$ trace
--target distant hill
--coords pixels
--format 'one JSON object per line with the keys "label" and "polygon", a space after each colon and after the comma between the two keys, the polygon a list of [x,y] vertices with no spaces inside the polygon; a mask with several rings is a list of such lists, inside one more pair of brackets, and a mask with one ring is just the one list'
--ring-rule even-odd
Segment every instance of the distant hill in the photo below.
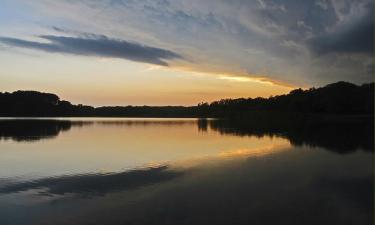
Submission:
{"label": "distant hill", "polygon": [[46,116],[108,116],[131,117],[228,117],[245,116],[250,113],[259,112],[282,112],[328,114],[374,115],[374,83],[364,84],[359,86],[348,82],[338,82],[319,88],[311,88],[307,90],[297,89],[292,91],[288,94],[264,98],[252,98],[224,99],[210,103],[201,103],[196,106],[160,106],[156,107],[148,106],[119,106],[95,107],[83,105],[74,105],[67,101],[62,100],[55,94],[32,91],[16,91],[11,93],[5,92],[0,92],[0,116],[5,117],[13,117],[20,116],[24,117],[35,116],[45,117]]}

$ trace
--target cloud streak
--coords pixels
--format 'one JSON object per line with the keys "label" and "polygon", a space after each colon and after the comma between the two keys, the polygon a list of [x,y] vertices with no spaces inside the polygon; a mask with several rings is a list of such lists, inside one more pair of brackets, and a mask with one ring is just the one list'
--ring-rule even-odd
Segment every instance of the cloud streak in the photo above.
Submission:
{"label": "cloud streak", "polygon": [[54,53],[73,54],[73,55],[90,56],[113,58],[119,58],[139,62],[147,63],[164,66],[168,66],[167,60],[184,59],[181,55],[172,51],[165,49],[153,47],[132,42],[117,39],[113,39],[103,35],[99,35],[91,34],[90,36],[80,37],[59,36],[49,35],[42,35],[39,37],[50,42],[46,43],[26,40],[8,37],[0,37],[0,42],[9,46],[31,49]]}

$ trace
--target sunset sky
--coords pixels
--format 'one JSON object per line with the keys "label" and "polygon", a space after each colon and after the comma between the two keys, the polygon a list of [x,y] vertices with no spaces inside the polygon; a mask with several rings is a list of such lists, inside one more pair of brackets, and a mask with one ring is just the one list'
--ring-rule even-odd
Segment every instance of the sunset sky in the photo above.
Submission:
{"label": "sunset sky", "polygon": [[226,98],[267,96],[288,93],[292,88],[318,86],[342,80],[359,84],[374,81],[374,0],[255,0],[251,1],[235,0],[46,0],[0,0],[0,91],[33,90],[56,93],[62,98],[73,102],[94,105],[194,105],[200,102]]}

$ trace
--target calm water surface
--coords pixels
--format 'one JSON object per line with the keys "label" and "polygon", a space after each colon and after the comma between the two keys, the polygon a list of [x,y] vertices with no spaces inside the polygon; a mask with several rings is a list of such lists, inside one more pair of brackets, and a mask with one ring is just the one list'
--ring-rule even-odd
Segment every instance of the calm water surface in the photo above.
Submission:
{"label": "calm water surface", "polygon": [[374,208],[374,163],[372,126],[346,125],[269,127],[259,124],[245,125],[227,121],[187,119],[120,119],[88,118],[12,119],[0,119],[0,225],[25,224],[207,224],[355,224],[368,225],[373,224]]}

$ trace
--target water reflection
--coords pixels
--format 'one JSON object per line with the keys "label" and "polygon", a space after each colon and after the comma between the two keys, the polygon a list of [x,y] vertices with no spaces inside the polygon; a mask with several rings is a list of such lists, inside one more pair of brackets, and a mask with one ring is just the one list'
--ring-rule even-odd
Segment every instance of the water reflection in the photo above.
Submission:
{"label": "water reflection", "polygon": [[24,141],[28,142],[37,141],[44,139],[49,139],[57,137],[61,132],[65,132],[70,130],[74,126],[78,126],[89,125],[93,122],[85,121],[87,122],[81,121],[59,120],[51,119],[15,119],[7,120],[2,119],[4,120],[0,120],[0,142],[3,138],[5,140],[10,139],[21,142]]}
{"label": "water reflection", "polygon": [[[373,208],[373,180],[371,172],[371,160],[365,153],[355,154],[349,159],[342,159],[339,155],[321,151],[311,151],[305,152],[300,151],[288,151],[274,155],[270,158],[247,157],[234,160],[211,164],[203,164],[188,169],[188,173],[174,173],[162,175],[163,179],[157,179],[150,182],[139,182],[134,189],[104,189],[107,195],[88,198],[72,197],[36,204],[31,208],[20,204],[16,205],[8,203],[9,208],[0,203],[0,222],[9,221],[3,224],[38,224],[224,224],[358,224],[368,225],[372,224]],[[71,192],[70,181],[61,181],[55,180],[51,189],[54,193]],[[99,177],[89,177],[98,180],[94,182],[86,180],[84,176],[81,180],[100,186],[95,190],[101,194],[101,186],[108,186]],[[122,183],[122,176],[118,176],[115,180],[108,182],[116,187],[116,182]],[[82,192],[85,188],[80,187],[78,177],[73,186]],[[167,169],[155,169],[152,173],[163,174]],[[125,181],[133,183],[132,179],[128,180],[125,175]],[[38,186],[41,181],[36,181]],[[146,176],[140,175],[147,180]]]}
{"label": "water reflection", "polygon": [[12,225],[25,224],[171,224],[307,224],[358,224],[369,225],[373,223],[374,209],[374,160],[372,150],[374,132],[371,123],[365,120],[354,123],[303,121],[264,122],[256,120],[244,122],[222,120],[136,119],[50,119],[45,121],[0,120],[0,224]]}
{"label": "water reflection", "polygon": [[[263,137],[264,136],[275,136],[288,139],[292,145],[299,146],[307,145],[313,147],[322,147],[328,150],[340,153],[348,153],[360,149],[368,151],[374,151],[374,122],[372,117],[355,122],[331,121],[322,120],[324,121],[308,120],[293,120],[295,119],[284,120],[283,123],[270,121],[260,121],[252,120],[251,122],[247,122],[226,120],[214,120],[207,122],[210,128],[219,132],[224,135],[251,136]],[[202,126],[200,122],[198,126]],[[207,126],[205,123],[203,126]]]}
{"label": "water reflection", "polygon": [[172,126],[197,125],[199,131],[206,132],[210,129],[218,132],[223,135],[248,136],[262,137],[267,136],[271,137],[275,136],[288,139],[291,144],[298,146],[306,145],[314,147],[323,147],[341,153],[346,153],[360,149],[369,151],[373,151],[374,141],[374,135],[373,118],[367,118],[354,122],[330,121],[328,120],[318,121],[307,118],[299,119],[282,118],[276,122],[273,120],[258,120],[256,119],[244,121],[223,120],[191,119],[150,119],[146,120],[112,119],[107,120],[103,119],[69,120],[45,119],[32,120],[28,119],[24,120],[20,119],[12,120],[0,120],[0,139],[11,139],[15,141],[37,141],[45,139],[56,138],[62,132],[66,132],[76,126],[79,127],[96,124],[104,126],[121,126],[125,127],[138,126]]}
{"label": "water reflection", "polygon": [[39,194],[57,195],[72,194],[79,194],[88,197],[98,195],[103,195],[107,193],[129,189],[134,189],[145,186],[173,179],[178,176],[182,175],[182,172],[168,170],[168,166],[160,166],[158,167],[132,170],[124,172],[114,173],[81,174],[67,175],[56,177],[51,177],[22,182],[13,182],[9,181],[2,187],[0,187],[0,194],[7,194],[33,190],[39,190]]}

